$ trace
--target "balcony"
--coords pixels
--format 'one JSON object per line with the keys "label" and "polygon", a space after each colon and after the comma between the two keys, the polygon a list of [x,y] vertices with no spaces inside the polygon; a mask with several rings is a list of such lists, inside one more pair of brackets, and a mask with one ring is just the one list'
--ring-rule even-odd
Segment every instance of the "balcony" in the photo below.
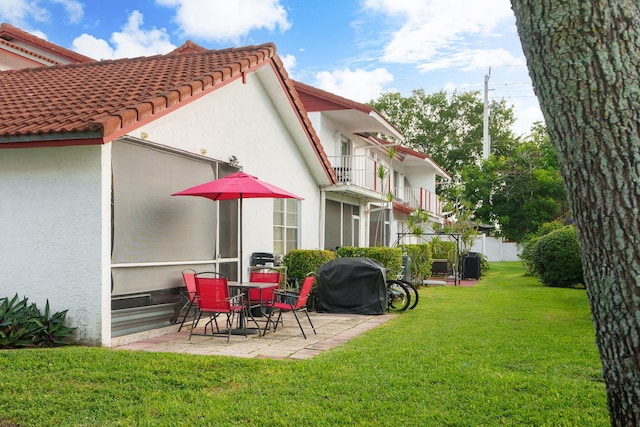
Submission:
{"label": "balcony", "polygon": [[401,203],[414,210],[420,209],[434,215],[441,216],[442,214],[442,202],[436,194],[426,189],[419,187],[403,187],[399,188],[395,188],[393,193],[395,202]]}
{"label": "balcony", "polygon": [[[378,193],[381,195],[388,193],[390,186],[390,172],[389,168],[365,155],[355,155],[353,156],[328,156],[340,184],[347,184]],[[381,166],[384,169],[386,174],[384,179],[380,180],[378,176],[378,170]]]}
{"label": "balcony", "polygon": [[[386,200],[386,195],[390,190],[392,173],[389,168],[365,155],[355,156],[328,156],[340,184],[347,184],[353,187],[353,191],[359,191],[377,194],[381,200]],[[433,215],[442,216],[442,202],[436,194],[424,188],[418,187],[402,187],[400,188],[392,188],[395,202],[399,203],[413,210],[421,209]],[[386,174],[383,180],[379,179],[378,168],[383,167]]]}

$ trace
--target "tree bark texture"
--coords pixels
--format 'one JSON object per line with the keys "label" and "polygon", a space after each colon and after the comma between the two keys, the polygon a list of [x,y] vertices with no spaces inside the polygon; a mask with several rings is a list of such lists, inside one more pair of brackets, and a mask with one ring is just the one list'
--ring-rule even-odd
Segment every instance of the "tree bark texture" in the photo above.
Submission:
{"label": "tree bark texture", "polygon": [[596,341],[601,357],[612,426],[640,426],[640,205],[640,3],[636,0],[511,0],[529,70],[559,162],[581,245],[581,255],[596,334]]}

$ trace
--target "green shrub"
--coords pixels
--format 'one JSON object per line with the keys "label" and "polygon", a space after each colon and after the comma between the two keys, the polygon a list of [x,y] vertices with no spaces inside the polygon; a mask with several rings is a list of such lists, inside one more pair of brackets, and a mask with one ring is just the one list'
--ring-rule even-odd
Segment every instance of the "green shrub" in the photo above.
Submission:
{"label": "green shrub", "polygon": [[519,256],[521,260],[526,273],[527,274],[537,276],[540,274],[536,269],[536,264],[534,259],[535,247],[540,238],[548,234],[553,231],[563,228],[564,224],[559,221],[554,221],[548,222],[540,226],[536,232],[526,237],[523,243],[523,250]]}
{"label": "green shrub", "polygon": [[480,265],[481,273],[484,274],[489,270],[490,264],[486,255],[485,255],[481,253],[479,254],[480,258]]}
{"label": "green shrub", "polygon": [[390,277],[394,277],[400,274],[402,270],[402,251],[400,248],[380,247],[360,247],[345,246],[338,248],[337,253],[338,257],[364,257],[374,259],[380,262],[383,266],[389,270],[387,275]]}
{"label": "green shrub", "polygon": [[554,287],[572,287],[576,285],[584,283],[583,272],[579,251],[578,240],[574,226],[566,226],[549,233],[539,238],[533,250],[534,269],[544,285]]}
{"label": "green shrub", "polygon": [[406,279],[419,284],[423,283],[423,281],[431,277],[432,259],[432,246],[428,243],[422,243],[418,244],[408,244],[398,245],[401,249],[411,260],[411,277]]}
{"label": "green shrub", "polygon": [[287,273],[288,279],[301,283],[310,272],[316,273],[319,267],[325,264],[335,258],[334,252],[326,250],[317,250],[295,249],[288,252],[283,258],[283,262],[287,267]]}
{"label": "green shrub", "polygon": [[68,344],[63,340],[70,336],[76,328],[72,328],[64,326],[67,310],[50,315],[49,302],[47,301],[43,315],[35,304],[28,304],[28,298],[19,299],[17,294],[10,300],[6,298],[0,299],[0,349],[6,349],[32,347],[50,347]]}

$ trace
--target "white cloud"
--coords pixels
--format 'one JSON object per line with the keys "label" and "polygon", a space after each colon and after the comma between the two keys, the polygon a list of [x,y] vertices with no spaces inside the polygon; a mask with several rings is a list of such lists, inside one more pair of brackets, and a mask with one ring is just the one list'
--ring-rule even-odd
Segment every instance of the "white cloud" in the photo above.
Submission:
{"label": "white cloud", "polygon": [[433,60],[418,65],[418,69],[422,72],[426,72],[444,69],[455,69],[463,71],[485,70],[492,66],[519,65],[523,65],[523,59],[519,57],[514,56],[503,48],[497,49],[466,49],[450,53],[446,52],[433,58]]}
{"label": "white cloud", "polygon": [[[41,22],[46,22],[51,19],[51,15],[47,8],[41,4],[41,0],[0,0],[0,22],[8,22],[26,31],[30,31],[31,28],[30,21]],[[49,0],[53,3],[61,4],[65,10],[71,23],[78,23],[84,15],[84,8],[83,4],[76,0]]]}
{"label": "white cloud", "polygon": [[531,98],[525,101],[518,101],[514,103],[516,122],[513,127],[514,132],[518,135],[526,135],[530,133],[532,124],[537,121],[540,121],[544,123],[544,118],[538,102],[536,98]]}
{"label": "white cloud", "polygon": [[84,15],[84,8],[83,4],[78,1],[74,0],[52,0],[53,3],[58,3],[64,7],[68,15],[69,19],[71,23],[77,23],[81,21]]}
{"label": "white cloud", "polygon": [[324,90],[358,102],[368,102],[373,99],[377,99],[381,93],[387,90],[385,87],[392,83],[394,78],[390,72],[383,68],[380,68],[370,71],[359,69],[354,70],[346,69],[336,70],[332,72],[324,71],[317,73],[315,77],[316,79],[314,86]]}
{"label": "white cloud", "polygon": [[46,10],[39,5],[39,0],[2,0],[0,3],[0,21],[10,23],[21,28],[30,28],[27,22],[30,18],[41,23],[45,21],[50,17]]}
{"label": "white cloud", "polygon": [[79,53],[97,60],[110,59],[114,58],[114,49],[104,40],[95,38],[95,37],[85,33],[74,39],[72,43],[73,50]]}
{"label": "white cloud", "polygon": [[287,54],[279,57],[281,59],[286,70],[290,76],[292,75],[292,71],[296,66],[296,59],[295,55]]}
{"label": "white cloud", "polygon": [[155,0],[158,5],[177,8],[175,20],[186,37],[192,37],[209,41],[238,43],[241,37],[256,29],[265,29],[273,32],[278,27],[282,33],[289,29],[291,24],[287,19],[287,13],[278,0],[235,0],[231,1],[225,0]]}
{"label": "white cloud", "polygon": [[[462,68],[483,67],[477,60],[480,55],[472,52],[477,49],[486,51],[489,44],[498,36],[497,31],[503,27],[506,20],[513,21],[513,14],[508,0],[427,0],[418,2],[411,0],[364,0],[364,6],[371,11],[384,14],[400,23],[398,30],[392,33],[392,37],[385,47],[382,60],[392,63],[420,63],[423,70],[433,70],[438,68],[440,59],[443,55],[456,57],[456,64]],[[450,66],[445,62],[444,67]]]}
{"label": "white cloud", "polygon": [[121,32],[114,32],[111,36],[111,42],[116,47],[112,48],[105,40],[99,39],[87,34],[83,34],[75,39],[72,44],[75,51],[95,59],[108,59],[128,57],[149,56],[157,54],[163,54],[175,49],[176,46],[170,42],[168,32],[163,28],[159,29],[155,28],[148,30],[141,28],[143,21],[143,15],[138,11],[133,11],[129,17],[127,24],[123,27]]}

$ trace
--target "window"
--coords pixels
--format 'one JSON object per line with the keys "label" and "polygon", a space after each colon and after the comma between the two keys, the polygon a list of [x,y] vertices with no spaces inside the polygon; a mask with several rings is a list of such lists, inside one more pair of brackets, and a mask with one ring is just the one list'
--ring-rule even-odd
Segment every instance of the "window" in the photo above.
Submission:
{"label": "window", "polygon": [[[238,257],[237,230],[238,202],[234,200],[214,202],[200,197],[170,197],[171,193],[229,174],[233,170],[224,164],[191,158],[150,146],[135,144],[117,140],[112,147],[113,182],[112,187],[112,265],[113,295],[126,295],[144,292],[166,291],[180,285],[180,277],[176,280],[175,273],[195,262],[211,261],[211,266]],[[237,269],[235,261],[229,269]]]}
{"label": "window", "polygon": [[334,250],[338,247],[343,246],[359,246],[360,222],[360,218],[359,214],[360,210],[360,206],[330,200],[326,200],[325,209],[325,249],[330,250]]}
{"label": "window", "polygon": [[298,248],[299,209],[300,205],[300,201],[295,199],[274,199],[274,253],[285,255],[288,251]]}
{"label": "window", "polygon": [[369,246],[388,246],[389,242],[390,232],[389,209],[378,208],[370,213],[370,227]]}

